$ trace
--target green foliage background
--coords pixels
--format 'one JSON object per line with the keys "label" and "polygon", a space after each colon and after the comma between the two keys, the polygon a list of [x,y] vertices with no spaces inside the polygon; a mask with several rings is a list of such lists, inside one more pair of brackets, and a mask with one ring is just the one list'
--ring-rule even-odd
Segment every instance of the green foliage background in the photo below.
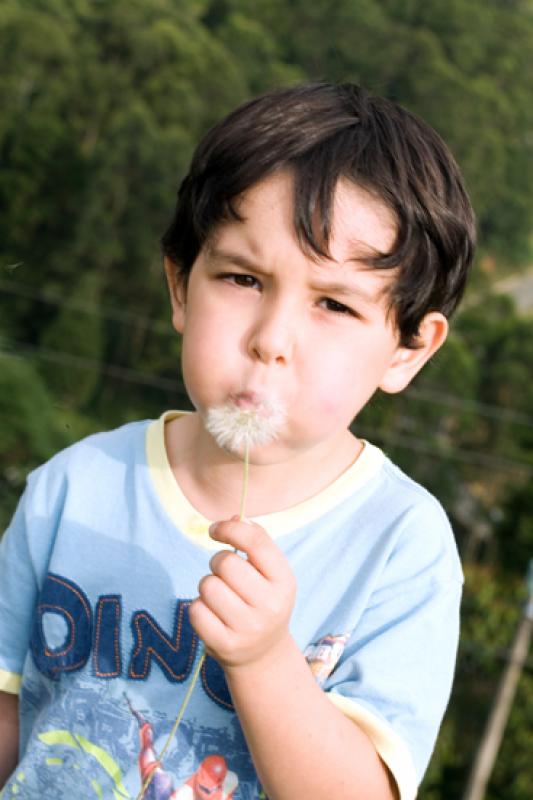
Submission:
{"label": "green foliage background", "polygon": [[[480,252],[466,301],[447,345],[405,394],[393,399],[378,395],[355,423],[359,433],[375,440],[403,467],[439,497],[452,517],[466,569],[464,623],[456,686],[435,755],[420,794],[422,800],[459,798],[520,613],[527,560],[533,556],[532,496],[529,488],[533,471],[533,330],[530,317],[519,314],[510,299],[494,292],[494,280],[531,262],[533,203],[533,8],[530,0],[261,0],[2,0],[0,20],[0,522],[7,523],[28,471],[58,449],[90,432],[187,404],[179,374],[180,343],[172,334],[157,242],[171,212],[177,186],[197,140],[220,116],[257,91],[310,78],[353,80],[401,102],[431,122],[450,144],[466,176],[479,220]],[[531,659],[525,669],[487,800],[529,800],[533,795],[532,740],[533,680]]]}

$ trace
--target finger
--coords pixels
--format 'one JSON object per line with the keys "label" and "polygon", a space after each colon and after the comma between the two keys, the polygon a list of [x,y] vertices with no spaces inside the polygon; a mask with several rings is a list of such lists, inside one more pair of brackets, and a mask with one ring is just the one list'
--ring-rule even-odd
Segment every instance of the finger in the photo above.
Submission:
{"label": "finger", "polygon": [[251,609],[239,596],[218,577],[214,575],[208,575],[201,579],[199,586],[199,594],[200,598],[207,608],[229,629],[237,630],[250,626],[251,616]]}
{"label": "finger", "polygon": [[191,602],[189,609],[189,616],[192,627],[200,638],[208,651],[216,652],[225,645],[227,646],[231,634],[223,623],[199,597]]}
{"label": "finger", "polygon": [[276,581],[286,579],[288,575],[292,575],[287,561],[284,555],[264,529],[255,523],[234,518],[230,520],[214,523],[209,530],[211,537],[216,540],[230,545],[246,554],[251,564],[268,580]]}
{"label": "finger", "polygon": [[266,601],[268,594],[271,590],[271,583],[247,560],[236,553],[226,550],[222,550],[215,554],[210,561],[211,572],[218,577],[237,595],[248,605],[256,607]]}

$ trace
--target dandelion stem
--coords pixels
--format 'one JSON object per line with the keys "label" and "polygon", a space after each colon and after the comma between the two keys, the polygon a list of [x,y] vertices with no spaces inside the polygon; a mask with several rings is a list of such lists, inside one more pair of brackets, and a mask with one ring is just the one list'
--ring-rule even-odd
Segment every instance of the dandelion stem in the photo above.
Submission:
{"label": "dandelion stem", "polygon": [[[166,753],[184,715],[196,684],[206,657],[205,646],[202,646],[199,659],[190,680],[188,688],[182,702],[171,730],[159,755],[157,761],[161,764]],[[248,438],[245,443],[243,463],[243,481],[242,486],[239,519],[244,520],[248,492],[249,478],[249,459],[250,443]],[[146,780],[142,785],[136,800],[143,800],[146,792],[154,776],[156,770],[153,769]]]}
{"label": "dandelion stem", "polygon": [[[166,753],[183,717],[191,697],[194,688],[196,684],[202,667],[206,657],[205,647],[203,647],[200,653],[200,657],[198,661],[191,679],[186,693],[179,710],[171,730],[159,755],[157,761],[161,764]],[[142,786],[140,792],[137,796],[136,800],[142,800],[154,776],[155,770],[152,770],[147,779]]]}
{"label": "dandelion stem", "polygon": [[249,458],[250,444],[248,439],[246,439],[243,464],[243,479],[239,517],[241,521],[244,519],[245,515],[246,502],[248,493],[249,477]]}

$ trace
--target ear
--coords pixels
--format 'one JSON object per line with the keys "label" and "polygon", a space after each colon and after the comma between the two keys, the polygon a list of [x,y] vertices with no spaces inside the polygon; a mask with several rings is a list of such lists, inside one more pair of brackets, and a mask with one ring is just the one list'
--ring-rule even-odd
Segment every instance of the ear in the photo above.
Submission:
{"label": "ear", "polygon": [[177,332],[182,333],[184,328],[185,320],[186,294],[186,283],[180,274],[178,268],[174,262],[165,256],[164,259],[164,266],[170,298],[172,311],[172,322],[173,326]]}
{"label": "ear", "polygon": [[425,316],[420,325],[417,340],[418,345],[415,349],[399,346],[395,352],[379,386],[382,391],[389,393],[397,393],[405,389],[420,370],[441,346],[446,339],[448,331],[448,321],[440,312],[431,312]]}

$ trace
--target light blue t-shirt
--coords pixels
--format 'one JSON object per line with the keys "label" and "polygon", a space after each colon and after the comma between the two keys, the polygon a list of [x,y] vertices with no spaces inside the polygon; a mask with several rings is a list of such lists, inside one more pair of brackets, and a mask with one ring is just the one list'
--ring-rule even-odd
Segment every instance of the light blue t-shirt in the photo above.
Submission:
{"label": "light blue t-shirt", "polygon": [[[69,448],[30,475],[26,491],[0,546],[0,690],[20,693],[20,762],[1,798],[52,798],[56,799],[135,798],[140,790],[140,762],[161,753],[202,648],[188,620],[188,606],[217,546],[208,535],[209,522],[189,504],[172,474],[164,447],[164,423],[178,414],[170,411],[158,421],[129,424],[113,432],[95,435]],[[290,509],[257,518],[285,553],[297,578],[297,597],[290,630],[331,701],[365,730],[398,782],[402,800],[411,800],[429,760],[451,687],[457,644],[462,575],[450,524],[437,501],[398,469],[375,447],[367,442],[357,461],[326,490]],[[184,717],[158,770],[148,796],[159,800],[204,797],[195,786],[207,784],[213,800],[253,800],[262,794],[220,666],[208,657]]]}

